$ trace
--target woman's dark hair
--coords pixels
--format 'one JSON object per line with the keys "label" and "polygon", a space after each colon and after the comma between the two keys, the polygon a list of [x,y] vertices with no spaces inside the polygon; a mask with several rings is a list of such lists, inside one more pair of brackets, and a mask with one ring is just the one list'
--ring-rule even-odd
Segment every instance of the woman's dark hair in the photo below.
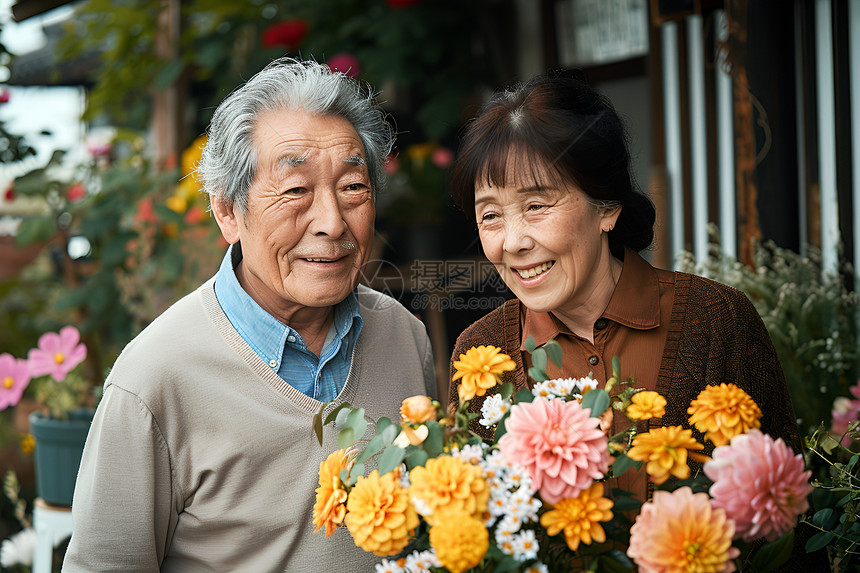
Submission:
{"label": "woman's dark hair", "polygon": [[474,211],[475,185],[482,181],[499,187],[506,183],[509,155],[519,154],[525,162],[517,166],[530,169],[532,177],[548,166],[564,181],[572,181],[598,204],[610,206],[620,204],[622,209],[614,228],[609,234],[610,247],[616,254],[626,246],[638,252],[650,246],[654,236],[655,208],[650,199],[636,190],[632,175],[627,133],[623,123],[609,100],[586,83],[578,72],[544,73],[525,83],[495,94],[466,126],[461,141],[459,153],[451,175],[451,185],[454,201],[467,215]]}

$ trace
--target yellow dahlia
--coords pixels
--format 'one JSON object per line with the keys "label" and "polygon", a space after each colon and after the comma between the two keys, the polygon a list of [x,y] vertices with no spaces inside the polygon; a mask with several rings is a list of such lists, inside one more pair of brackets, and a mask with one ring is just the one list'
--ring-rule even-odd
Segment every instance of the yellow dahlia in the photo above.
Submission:
{"label": "yellow dahlia", "polygon": [[633,440],[631,449],[627,452],[627,456],[634,460],[646,462],[646,471],[652,478],[654,483],[659,485],[665,482],[670,474],[680,479],[688,479],[690,472],[687,462],[688,455],[693,460],[702,462],[707,461],[709,457],[688,450],[701,450],[705,448],[692,437],[692,430],[683,428],[679,426],[658,427],[646,433],[638,434]]}
{"label": "yellow dahlia", "polygon": [[584,490],[575,498],[565,498],[554,505],[551,510],[543,514],[540,519],[541,524],[552,537],[563,530],[568,547],[574,552],[578,549],[580,542],[588,545],[595,541],[602,544],[606,539],[605,531],[599,523],[611,520],[613,515],[611,509],[614,505],[613,501],[603,497],[604,487],[603,482],[594,482],[588,489]]}
{"label": "yellow dahlia", "polygon": [[503,372],[510,371],[515,368],[515,362],[507,355],[502,353],[499,347],[481,345],[468,350],[466,354],[461,354],[459,360],[454,362],[455,373],[451,381],[461,380],[458,390],[460,402],[470,400],[475,396],[483,396],[487,390],[497,385]]}
{"label": "yellow dahlia", "polygon": [[627,415],[630,419],[637,420],[645,420],[657,417],[662,417],[665,413],[666,400],[659,393],[652,391],[642,391],[632,395],[631,404],[627,409]]}
{"label": "yellow dahlia", "polygon": [[416,467],[409,473],[410,481],[409,494],[419,512],[431,526],[440,522],[444,514],[456,510],[464,511],[473,518],[480,519],[488,506],[489,488],[483,477],[481,468],[459,458],[448,456],[441,456],[427,461],[424,467]]}
{"label": "yellow dahlia", "polygon": [[430,545],[435,551],[440,563],[452,573],[460,573],[476,566],[481,562],[489,547],[489,537],[487,529],[479,519],[475,519],[464,511],[453,510],[445,514],[445,518],[431,528],[429,534]]}
{"label": "yellow dahlia", "polygon": [[346,525],[358,547],[379,556],[389,556],[397,553],[407,545],[414,530],[419,524],[419,518],[409,499],[408,491],[400,486],[398,472],[389,472],[381,476],[374,470],[366,477],[359,477],[348,498],[347,505]]}
{"label": "yellow dahlia", "polygon": [[718,386],[710,386],[703,390],[691,404],[687,411],[690,416],[689,423],[705,434],[705,438],[713,442],[715,446],[727,445],[734,436],[746,433],[749,429],[760,428],[761,409],[749,395],[736,385],[723,383]]}
{"label": "yellow dahlia", "polygon": [[313,522],[316,527],[315,532],[324,526],[327,537],[333,534],[337,526],[343,523],[346,512],[345,504],[348,496],[339,477],[340,471],[345,468],[351,468],[355,458],[355,451],[348,449],[339,449],[329,455],[325,461],[321,462],[319,472],[319,486],[316,490],[316,500],[313,510]]}

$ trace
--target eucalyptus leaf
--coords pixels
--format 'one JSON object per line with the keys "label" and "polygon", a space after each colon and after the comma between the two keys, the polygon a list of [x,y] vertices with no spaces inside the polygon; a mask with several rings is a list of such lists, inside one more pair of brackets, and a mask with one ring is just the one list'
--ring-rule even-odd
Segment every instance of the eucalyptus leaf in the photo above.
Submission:
{"label": "eucalyptus leaf", "polygon": [[524,343],[524,347],[527,352],[533,353],[536,347],[536,343],[535,338],[531,335],[529,335]]}
{"label": "eucalyptus leaf", "polygon": [[389,445],[381,453],[378,464],[378,470],[380,475],[383,475],[395,469],[403,462],[405,455],[405,450],[395,445]]}
{"label": "eucalyptus leaf", "polygon": [[618,477],[622,475],[630,469],[634,467],[638,469],[643,463],[635,460],[622,453],[615,457],[615,460],[612,465],[612,469],[614,477]]}
{"label": "eucalyptus leaf", "polygon": [[315,434],[321,447],[323,444],[323,434],[322,415],[323,405],[317,413],[313,417],[313,430]]}
{"label": "eucalyptus leaf", "polygon": [[501,385],[499,389],[499,393],[502,399],[508,400],[513,393],[514,387],[512,383],[507,382]]}
{"label": "eucalyptus leaf", "polygon": [[537,368],[533,366],[528,369],[529,378],[530,377],[536,382],[541,382],[549,379],[543,370]]}
{"label": "eucalyptus leaf", "polygon": [[331,422],[335,420],[341,411],[345,408],[351,408],[350,404],[346,402],[340,404],[335,408],[331,411],[325,419],[323,425],[327,425]]}
{"label": "eucalyptus leaf", "polygon": [[527,389],[522,389],[517,392],[516,397],[516,403],[529,403],[533,402],[535,398],[531,391]]}
{"label": "eucalyptus leaf", "polygon": [[391,443],[385,443],[384,435],[377,433],[370,441],[363,451],[357,456],[356,461],[359,462],[363,462],[382,450]]}
{"label": "eucalyptus leaf", "polygon": [[562,365],[562,355],[563,355],[561,347],[555,339],[551,339],[543,346],[550,360],[560,369]]}
{"label": "eucalyptus leaf", "polygon": [[423,449],[431,457],[438,457],[443,451],[443,445],[444,429],[437,421],[429,421],[424,424],[428,429],[428,435],[422,444]]}
{"label": "eucalyptus leaf", "polygon": [[426,462],[430,457],[427,452],[419,447],[414,447],[406,454],[405,459],[407,466],[410,470],[414,469],[415,467],[424,466]]}
{"label": "eucalyptus leaf", "polygon": [[583,408],[590,408],[591,412],[590,417],[598,417],[610,406],[610,398],[607,392],[602,389],[592,389],[584,394],[581,404]]}
{"label": "eucalyptus leaf", "polygon": [[347,417],[346,423],[354,432],[354,440],[360,440],[364,435],[367,428],[367,422],[365,418],[365,410],[361,408],[350,411]]}
{"label": "eucalyptus leaf", "polygon": [[546,371],[547,361],[547,354],[546,350],[542,347],[535,349],[531,356],[532,362],[532,366],[542,371]]}
{"label": "eucalyptus leaf", "polygon": [[350,446],[355,443],[355,432],[352,428],[347,426],[339,431],[337,440],[338,448],[346,448]]}

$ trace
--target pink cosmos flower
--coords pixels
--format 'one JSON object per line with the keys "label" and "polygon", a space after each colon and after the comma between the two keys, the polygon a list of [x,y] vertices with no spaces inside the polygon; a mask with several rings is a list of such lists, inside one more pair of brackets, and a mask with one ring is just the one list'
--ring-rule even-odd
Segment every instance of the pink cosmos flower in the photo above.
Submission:
{"label": "pink cosmos flower", "polygon": [[359,75],[361,71],[359,63],[357,59],[354,55],[347,53],[338,53],[327,59],[327,64],[332,71],[339,71],[351,77]]}
{"label": "pink cosmos flower", "polygon": [[5,353],[0,354],[0,410],[16,405],[20,400],[31,379],[27,361],[14,358],[11,354]]}
{"label": "pink cosmos flower", "polygon": [[400,161],[397,155],[393,154],[388,156],[387,160],[384,165],[385,170],[388,175],[392,176],[398,172],[400,168]]}
{"label": "pink cosmos flower", "polygon": [[807,498],[814,488],[809,484],[811,471],[804,471],[805,464],[801,454],[797,454],[780,439],[776,440],[756,429],[751,429],[745,434],[735,436],[728,445],[715,448],[712,460],[704,463],[704,472],[714,483],[710,489],[713,507],[724,509],[729,517],[736,522],[737,536],[749,541],[762,537],[773,541],[796,525],[798,515],[806,511],[809,506]]}
{"label": "pink cosmos flower", "polygon": [[842,438],[851,424],[857,421],[860,410],[860,379],[858,383],[849,388],[850,393],[854,396],[853,400],[846,397],[837,397],[834,401],[832,411],[832,423],[830,431],[834,436],[841,438],[841,442],[843,446],[849,446],[852,440],[851,435],[846,435]]}
{"label": "pink cosmos flower", "polygon": [[583,409],[577,401],[566,402],[557,398],[550,401],[539,399],[531,403],[520,403],[513,407],[506,423],[506,432],[498,443],[504,460],[525,467],[544,501],[554,504],[562,499],[576,497],[596,479],[600,479],[608,469],[609,457],[606,437],[598,427],[598,419],[589,417],[590,409]]}
{"label": "pink cosmos flower", "polygon": [[453,162],[454,154],[450,149],[444,147],[440,147],[433,151],[431,156],[431,160],[435,166],[441,169],[446,169],[450,167]]}
{"label": "pink cosmos flower", "polygon": [[294,50],[299,46],[306,36],[308,29],[308,25],[306,21],[298,18],[294,18],[272,24],[263,31],[261,38],[261,42],[264,48],[282,47],[288,50]]}
{"label": "pink cosmos flower", "polygon": [[630,542],[627,552],[639,568],[640,573],[688,573],[692,572],[729,573],[737,570],[733,561],[741,552],[731,545],[735,529],[733,522],[722,509],[713,508],[706,493],[693,493],[689,487],[683,487],[671,492],[659,490],[654,492],[652,501],[645,503],[630,530]]}
{"label": "pink cosmos flower", "polygon": [[86,356],[86,347],[83,343],[79,343],[80,339],[79,331],[71,326],[65,326],[57,333],[45,333],[38,339],[38,348],[31,349],[28,354],[28,359],[31,376],[36,377],[49,374],[57,380],[62,381],[68,373],[84,360]]}

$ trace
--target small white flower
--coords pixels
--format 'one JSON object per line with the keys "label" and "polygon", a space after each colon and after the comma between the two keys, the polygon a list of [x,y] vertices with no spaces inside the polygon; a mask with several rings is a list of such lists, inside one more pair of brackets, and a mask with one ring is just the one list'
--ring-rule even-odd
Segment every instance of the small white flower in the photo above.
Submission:
{"label": "small white flower", "polygon": [[11,536],[0,544],[0,564],[5,568],[9,568],[19,564],[22,565],[32,565],[33,559],[38,541],[37,533],[31,528],[27,528]]}
{"label": "small white flower", "polygon": [[375,566],[375,573],[405,573],[404,569],[397,565],[396,561],[383,560],[383,561]]}
{"label": "small white flower", "polygon": [[507,514],[502,517],[497,526],[497,532],[500,531],[507,535],[512,535],[520,530],[522,526],[522,520],[517,515]]}
{"label": "small white flower", "polygon": [[18,229],[22,221],[22,218],[15,218],[6,216],[1,218],[0,219],[0,236],[13,236],[17,235]]}
{"label": "small white flower", "polygon": [[483,460],[485,446],[487,445],[483,444],[466,444],[462,449],[454,448],[451,453],[453,457],[457,457],[469,463],[476,465],[480,465]]}
{"label": "small white flower", "polygon": [[419,514],[426,517],[432,515],[433,511],[432,507],[424,500],[420,498],[416,497],[411,497],[411,500],[416,511]]}
{"label": "small white flower", "polygon": [[486,427],[498,423],[506,413],[511,409],[511,402],[502,398],[500,394],[491,394],[484,402],[481,407],[482,417],[479,423]]}
{"label": "small white flower", "polygon": [[514,558],[520,561],[524,561],[536,558],[539,549],[539,545],[533,530],[523,530],[513,536],[512,542],[514,551],[513,554]]}
{"label": "small white flower", "polygon": [[436,556],[435,551],[429,549],[428,551],[414,552],[406,557],[404,569],[404,573],[430,573],[430,567],[441,567],[441,564]]}
{"label": "small white flower", "polygon": [[576,380],[576,385],[579,390],[579,392],[584,394],[587,390],[596,389],[598,386],[598,381],[595,380],[589,377],[584,377]]}

